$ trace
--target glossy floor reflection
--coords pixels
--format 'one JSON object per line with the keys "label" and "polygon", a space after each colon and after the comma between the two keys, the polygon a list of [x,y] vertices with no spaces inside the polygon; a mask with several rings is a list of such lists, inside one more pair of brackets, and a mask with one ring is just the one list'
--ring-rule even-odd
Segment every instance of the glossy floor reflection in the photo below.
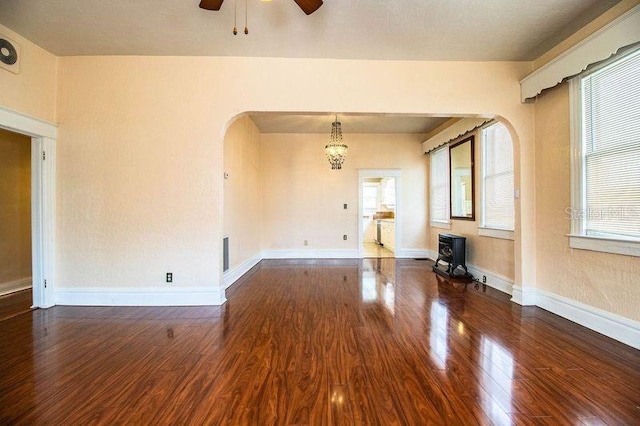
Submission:
{"label": "glossy floor reflection", "polygon": [[368,258],[391,258],[395,257],[395,253],[387,248],[378,244],[370,242],[363,242],[363,257]]}
{"label": "glossy floor reflection", "polygon": [[282,260],[262,262],[227,292],[228,303],[222,307],[137,308],[56,307],[26,314],[0,322],[0,424],[310,424],[452,425],[467,424],[637,424],[640,417],[640,352],[537,308],[520,308],[498,291],[451,283],[431,273],[429,261],[366,258],[362,260]]}

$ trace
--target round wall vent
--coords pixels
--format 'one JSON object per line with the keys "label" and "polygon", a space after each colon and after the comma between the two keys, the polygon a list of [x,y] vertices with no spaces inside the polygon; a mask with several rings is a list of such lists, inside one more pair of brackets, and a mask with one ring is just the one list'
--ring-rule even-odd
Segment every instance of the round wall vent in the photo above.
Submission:
{"label": "round wall vent", "polygon": [[0,39],[0,61],[5,64],[12,65],[16,63],[18,58],[17,52],[15,48],[12,43],[5,39]]}
{"label": "round wall vent", "polygon": [[18,73],[19,69],[20,47],[17,43],[7,38],[0,34],[0,68],[3,68],[14,73]]}

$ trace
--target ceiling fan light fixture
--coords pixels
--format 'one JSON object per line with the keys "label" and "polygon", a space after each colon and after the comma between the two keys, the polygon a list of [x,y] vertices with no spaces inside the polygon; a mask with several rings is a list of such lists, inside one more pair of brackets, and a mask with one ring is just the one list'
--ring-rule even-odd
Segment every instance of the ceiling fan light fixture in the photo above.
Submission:
{"label": "ceiling fan light fixture", "polygon": [[[294,0],[297,5],[301,8],[306,15],[309,15],[315,12],[318,8],[322,6],[323,2],[322,0]],[[203,9],[208,10],[219,11],[224,0],[201,0],[199,7]],[[270,2],[272,0],[261,0],[266,2]]]}
{"label": "ceiling fan light fixture", "polygon": [[219,11],[223,2],[223,0],[201,0],[199,6],[201,8],[206,10]]}

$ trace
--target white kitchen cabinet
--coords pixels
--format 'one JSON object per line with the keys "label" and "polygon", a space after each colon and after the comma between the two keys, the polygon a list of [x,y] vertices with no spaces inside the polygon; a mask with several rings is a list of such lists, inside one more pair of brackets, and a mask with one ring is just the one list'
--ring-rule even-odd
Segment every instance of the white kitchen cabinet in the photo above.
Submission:
{"label": "white kitchen cabinet", "polygon": [[396,236],[395,227],[395,223],[389,223],[389,239],[388,244],[386,247],[391,250],[395,252],[395,242]]}
{"label": "white kitchen cabinet", "polygon": [[387,221],[381,221],[381,241],[384,247],[392,251],[395,251],[395,223]]}
{"label": "white kitchen cabinet", "polygon": [[383,221],[382,223],[381,221],[381,239],[382,245],[386,247],[388,244],[389,232],[387,223]]}
{"label": "white kitchen cabinet", "polygon": [[374,242],[376,238],[377,229],[377,221],[372,219],[374,215],[363,215],[363,242]]}

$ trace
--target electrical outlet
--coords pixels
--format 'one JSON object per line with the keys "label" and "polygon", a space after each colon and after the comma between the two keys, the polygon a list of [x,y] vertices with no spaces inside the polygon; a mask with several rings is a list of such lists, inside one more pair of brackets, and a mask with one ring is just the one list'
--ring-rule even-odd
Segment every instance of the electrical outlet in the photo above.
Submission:
{"label": "electrical outlet", "polygon": [[308,240],[304,240],[304,246],[308,246]]}
{"label": "electrical outlet", "polygon": [[169,273],[166,273],[166,282],[168,283],[172,283],[173,279],[173,274],[171,272],[167,272]]}
{"label": "electrical outlet", "polygon": [[347,235],[345,235],[347,234],[343,235],[343,240],[345,240],[346,242],[347,238]]}
{"label": "electrical outlet", "polygon": [[486,275],[483,275],[482,280],[483,283],[486,283]]}

